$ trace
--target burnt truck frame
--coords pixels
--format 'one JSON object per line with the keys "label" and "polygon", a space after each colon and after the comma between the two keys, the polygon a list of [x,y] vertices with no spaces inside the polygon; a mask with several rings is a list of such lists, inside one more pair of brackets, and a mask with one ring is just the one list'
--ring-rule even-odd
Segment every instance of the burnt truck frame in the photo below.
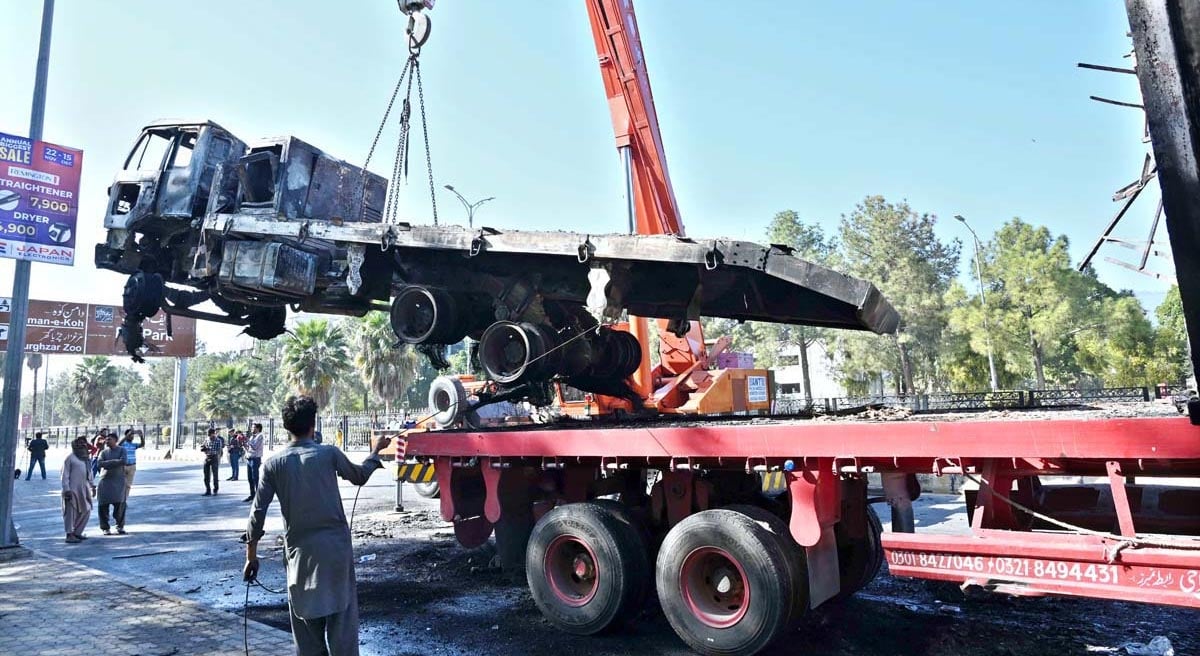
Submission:
{"label": "burnt truck frame", "polygon": [[[109,192],[105,242],[96,247],[96,266],[126,273],[124,341],[135,358],[145,348],[139,322],[159,312],[246,326],[246,333],[263,340],[283,333],[287,310],[360,316],[372,310],[388,311],[397,340],[418,348],[438,368],[446,367],[442,347],[469,337],[481,341],[478,352],[485,372],[517,397],[545,399],[548,381],[558,378],[582,390],[633,399],[626,380],[643,357],[636,337],[610,326],[626,313],[669,320],[679,336],[701,315],[889,332],[897,328],[900,318],[873,285],[794,257],[789,248],[722,239],[702,240],[666,235],[625,235],[524,231],[381,222],[388,187],[384,178],[337,159],[292,136],[245,143],[212,121],[161,122],[146,127]],[[217,310],[198,308],[209,300]]]}

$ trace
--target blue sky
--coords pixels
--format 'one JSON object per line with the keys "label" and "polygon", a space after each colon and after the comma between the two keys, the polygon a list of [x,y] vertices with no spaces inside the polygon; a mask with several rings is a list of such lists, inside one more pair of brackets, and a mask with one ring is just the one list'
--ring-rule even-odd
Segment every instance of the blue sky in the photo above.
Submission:
{"label": "blue sky", "polygon": [[[881,194],[939,216],[942,237],[969,238],[953,215],[964,214],[984,237],[1013,215],[1068,235],[1077,261],[1115,211],[1110,193],[1136,177],[1144,150],[1141,113],[1088,101],[1090,94],[1137,101],[1135,78],[1076,69],[1076,61],[1121,65],[1129,46],[1123,3],[1116,0],[976,2],[810,2],[641,0],[638,17],[673,182],[689,236],[759,239],[774,212],[789,208],[833,231],[840,216],[867,194]],[[245,139],[291,133],[351,162],[362,162],[405,56],[404,22],[391,0],[332,2],[284,0],[182,2],[57,0],[45,139],[85,150],[77,264],[73,269],[34,264],[34,297],[116,301],[123,280],[91,266],[90,244],[100,240],[105,190],[142,124],[161,117],[210,117]],[[620,231],[624,225],[621,174],[583,0],[530,3],[440,0],[433,14],[433,35],[422,56],[436,183],[452,183],[470,197],[495,196],[476,221],[502,228]],[[7,22],[0,46],[0,132],[26,134],[41,1],[0,0]],[[1101,278],[1115,287],[1134,289],[1152,307],[1166,285],[1101,262]],[[426,181],[414,175],[401,213],[415,222],[430,219]],[[1144,240],[1157,190],[1127,220],[1124,235]],[[442,220],[466,221],[458,202],[442,191],[438,199]],[[236,345],[228,330],[204,327],[200,336],[217,345]],[[11,264],[0,262],[0,289],[11,288]],[[386,153],[372,168],[391,168]]]}

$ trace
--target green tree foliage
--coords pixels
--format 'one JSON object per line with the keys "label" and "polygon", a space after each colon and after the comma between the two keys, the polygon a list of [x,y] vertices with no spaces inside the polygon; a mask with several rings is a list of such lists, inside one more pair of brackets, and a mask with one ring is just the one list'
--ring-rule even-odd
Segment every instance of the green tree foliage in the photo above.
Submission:
{"label": "green tree foliage", "polygon": [[201,392],[199,409],[211,418],[244,418],[257,413],[259,406],[260,381],[253,371],[243,362],[220,365],[207,372],[201,383]]}
{"label": "green tree foliage", "polygon": [[404,345],[397,345],[397,339],[391,328],[388,316],[381,312],[371,312],[356,322],[354,333],[355,361],[362,381],[370,391],[383,400],[386,410],[390,412],[392,405],[403,396],[406,390],[413,384],[418,372],[418,355]]}
{"label": "green tree foliage", "polygon": [[168,358],[155,358],[148,361],[145,384],[134,385],[128,390],[127,399],[120,416],[123,422],[161,422],[170,420],[172,411],[172,399],[175,369],[175,360]]}
{"label": "green tree foliage", "polygon": [[853,392],[864,391],[871,381],[889,375],[897,392],[911,393],[936,387],[938,350],[947,319],[943,297],[956,273],[960,246],[958,240],[945,244],[934,234],[935,216],[915,212],[905,203],[891,203],[880,196],[869,196],[841,220],[839,231],[841,268],[847,273],[874,283],[901,315],[901,323],[896,335],[883,337],[859,334],[839,335],[840,366],[846,387]]}
{"label": "green tree foliage", "polygon": [[972,347],[981,353],[984,333],[983,320],[985,311],[998,366],[1037,388],[1074,384],[1082,372],[1075,358],[1076,337],[1089,327],[1098,327],[1102,317],[1096,304],[1114,293],[1097,281],[1092,273],[1079,273],[1071,265],[1066,236],[1055,237],[1043,226],[1033,226],[1015,217],[1005,224],[983,248],[982,272],[987,295],[987,308],[972,313],[961,325],[972,328]]}
{"label": "green tree foliage", "polygon": [[89,418],[96,422],[102,415],[107,402],[114,396],[120,380],[120,374],[107,357],[101,356],[90,356],[84,358],[72,371],[70,380],[76,406]]}
{"label": "green tree foliage", "polygon": [[293,333],[284,340],[282,363],[283,378],[294,394],[310,395],[322,409],[328,406],[337,380],[350,372],[349,345],[343,327],[326,319],[311,319],[297,324]]}
{"label": "green tree foliage", "polygon": [[1192,370],[1189,358],[1187,333],[1180,294],[1177,285],[1173,285],[1168,291],[1166,296],[1154,312],[1158,324],[1154,331],[1154,356],[1148,366],[1148,377],[1151,384],[1165,383],[1178,385],[1185,383]]}
{"label": "green tree foliage", "polygon": [[[986,355],[988,346],[982,319],[982,311],[977,294],[973,298],[959,281],[953,281],[944,296],[944,301],[948,314],[947,328],[943,333],[939,351],[939,380],[947,389],[963,391],[990,389],[990,373]],[[1001,375],[1000,388],[1006,388],[1005,377]],[[998,375],[1005,373],[1000,369]]]}

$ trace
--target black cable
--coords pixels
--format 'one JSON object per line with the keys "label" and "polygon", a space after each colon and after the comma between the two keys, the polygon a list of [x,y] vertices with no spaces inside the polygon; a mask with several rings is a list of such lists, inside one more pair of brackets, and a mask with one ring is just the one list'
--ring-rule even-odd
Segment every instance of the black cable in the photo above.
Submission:
{"label": "black cable", "polygon": [[246,590],[243,613],[244,641],[245,655],[250,656],[248,644],[248,605],[251,581],[246,581]]}

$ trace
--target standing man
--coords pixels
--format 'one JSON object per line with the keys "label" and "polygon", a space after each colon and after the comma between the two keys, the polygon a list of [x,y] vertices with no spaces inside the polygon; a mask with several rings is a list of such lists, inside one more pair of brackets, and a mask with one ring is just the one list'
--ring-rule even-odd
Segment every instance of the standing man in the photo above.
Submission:
{"label": "standing man", "polygon": [[[136,469],[137,458],[136,455],[137,450],[145,447],[145,439],[142,431],[130,428],[125,431],[121,446],[125,450],[126,460],[124,469],[125,479],[125,497],[127,501],[133,482]],[[139,438],[139,443],[134,442],[135,437]]]}
{"label": "standing man", "polygon": [[240,460],[244,452],[244,435],[239,432],[232,432],[231,430],[228,447],[228,451],[230,456],[231,472],[231,477],[226,480],[235,481],[239,480],[239,474],[240,470],[239,466]]}
{"label": "standing man", "polygon": [[258,488],[260,471],[263,453],[264,439],[261,423],[255,423],[246,444],[247,454],[247,473],[249,488],[249,496],[242,501],[247,502],[252,501]]}
{"label": "standing man", "polygon": [[83,533],[89,518],[92,507],[92,497],[95,491],[89,462],[90,454],[88,438],[81,436],[72,441],[72,451],[65,460],[61,470],[62,498],[62,507],[67,543],[74,544],[86,539]]}
{"label": "standing man", "polygon": [[43,437],[43,432],[37,432],[33,440],[28,443],[27,448],[30,453],[30,460],[28,469],[25,480],[30,481],[35,463],[40,467],[41,479],[46,480],[45,458],[46,452],[49,447],[48,443]]}
{"label": "standing man", "polygon": [[219,465],[225,444],[223,439],[218,435],[215,428],[209,428],[207,439],[201,446],[201,451],[205,453],[204,470],[204,482],[206,490],[203,496],[211,496],[217,494],[219,490]]}
{"label": "standing man", "polygon": [[353,464],[337,447],[316,444],[313,439],[317,406],[309,396],[288,399],[283,411],[283,424],[292,437],[289,445],[266,462],[248,524],[247,560],[244,570],[244,579],[249,582],[257,576],[259,565],[256,553],[257,542],[263,536],[267,509],[277,493],[284,522],[284,536],[291,624],[297,655],[357,656],[359,652],[357,601],[350,527],[347,523],[337,481],[338,476],[356,485],[364,485],[375,470],[382,467],[378,453],[390,443],[389,438],[382,438],[361,466]]}
{"label": "standing man", "polygon": [[110,434],[106,439],[106,448],[99,454],[99,464],[103,472],[99,485],[98,499],[100,527],[105,535],[110,535],[109,511],[111,507],[118,534],[125,535],[124,529],[126,510],[126,490],[125,477],[126,455],[124,449],[118,445],[116,434]]}

